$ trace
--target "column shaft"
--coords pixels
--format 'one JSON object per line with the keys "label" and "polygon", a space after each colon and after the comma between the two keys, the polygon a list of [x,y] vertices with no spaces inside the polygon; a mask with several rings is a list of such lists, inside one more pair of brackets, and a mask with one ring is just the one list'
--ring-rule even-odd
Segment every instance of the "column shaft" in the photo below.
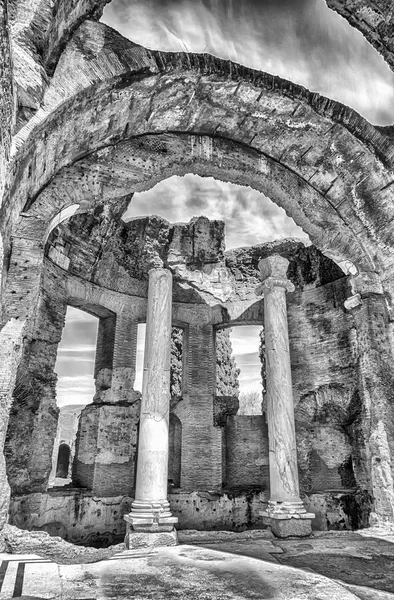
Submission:
{"label": "column shaft", "polygon": [[265,314],[264,320],[265,326],[266,361],[267,399],[267,415],[269,435],[270,495],[271,501],[288,502],[300,502],[297,462],[295,428],[288,332],[286,300],[286,292],[284,287],[273,286],[272,288],[265,286],[264,294]]}
{"label": "column shaft", "polygon": [[309,535],[311,531],[311,520],[315,515],[307,513],[299,496],[299,489],[294,412],[287,317],[286,291],[294,291],[294,286],[287,278],[288,260],[278,255],[273,255],[259,262],[262,283],[256,292],[264,294],[264,312],[266,367],[267,411],[269,445],[270,497],[267,510],[261,513],[266,519],[266,523],[270,525],[273,533],[279,537],[287,537],[293,535]]}
{"label": "column shaft", "polygon": [[166,500],[167,496],[169,411],[170,401],[170,358],[171,336],[172,296],[172,277],[170,272],[163,269],[157,269],[150,271],[144,361],[141,414],[140,420],[136,493],[136,500],[146,500],[155,501]]}

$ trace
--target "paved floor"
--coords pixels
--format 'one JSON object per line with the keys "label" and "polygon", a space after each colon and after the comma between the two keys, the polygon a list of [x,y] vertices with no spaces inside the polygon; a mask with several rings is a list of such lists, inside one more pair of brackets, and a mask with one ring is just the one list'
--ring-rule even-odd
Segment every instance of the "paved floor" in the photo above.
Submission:
{"label": "paved floor", "polygon": [[123,551],[106,560],[87,564],[61,564],[36,555],[0,554],[0,600],[16,599],[97,600],[173,600],[265,600],[394,600],[394,536],[347,532],[334,534],[316,535],[308,539],[278,540],[272,538],[232,534],[191,534],[184,536],[190,542],[173,548]]}

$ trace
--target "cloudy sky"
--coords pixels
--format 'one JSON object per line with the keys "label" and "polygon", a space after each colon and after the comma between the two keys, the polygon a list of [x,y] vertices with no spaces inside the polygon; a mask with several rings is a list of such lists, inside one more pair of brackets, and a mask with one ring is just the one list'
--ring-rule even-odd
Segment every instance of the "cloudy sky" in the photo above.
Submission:
{"label": "cloudy sky", "polygon": [[[205,52],[289,79],[352,107],[374,124],[385,125],[394,123],[394,76],[377,53],[358,32],[350,27],[345,20],[327,8],[324,0],[113,0],[104,11],[103,21],[131,40],[147,47],[167,51],[184,51]],[[228,248],[257,243],[290,236],[305,237],[303,233],[285,213],[262,194],[250,189],[189,175],[183,178],[172,177],[147,192],[135,195],[124,219],[147,214],[158,214],[173,222],[188,221],[192,216],[204,214],[211,218],[222,218],[226,224],[226,244]],[[60,345],[56,369],[59,376],[58,391],[58,405],[91,402],[94,393],[93,374],[97,320],[74,309],[69,309],[64,335]],[[238,365],[241,369],[241,390],[253,389],[259,386],[258,328],[234,328],[232,339]],[[144,328],[140,329],[137,372],[141,373]]]}

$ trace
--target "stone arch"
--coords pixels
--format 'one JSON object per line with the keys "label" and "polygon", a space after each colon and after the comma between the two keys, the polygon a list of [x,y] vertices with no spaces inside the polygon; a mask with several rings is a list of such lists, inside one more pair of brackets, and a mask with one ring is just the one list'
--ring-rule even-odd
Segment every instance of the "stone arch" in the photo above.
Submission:
{"label": "stone arch", "polygon": [[[228,140],[207,136],[193,136],[185,134],[163,134],[156,136],[148,135],[123,142],[94,154],[83,160],[83,164],[66,169],[44,190],[29,211],[30,218],[23,218],[15,234],[15,238],[22,239],[27,237],[33,222],[37,228],[35,238],[26,243],[32,247],[29,257],[33,255],[37,260],[35,267],[39,273],[41,248],[49,224],[59,212],[67,208],[67,197],[70,206],[82,202],[85,206],[79,211],[88,210],[85,191],[96,186],[101,190],[100,196],[91,196],[91,210],[98,206],[113,204],[121,213],[130,197],[130,189],[137,191],[148,189],[160,180],[174,174],[182,175],[191,172],[253,187],[265,193],[285,209],[308,233],[320,249],[338,262],[347,260],[356,264],[360,270],[371,271],[380,270],[382,260],[390,260],[391,254],[380,257],[369,240],[355,234],[353,230],[317,190],[293,172],[255,150]],[[26,269],[24,262],[26,244],[22,245],[19,259],[14,253],[8,279],[10,287],[14,278],[21,278],[21,270]],[[84,183],[78,187],[78,173],[83,172]],[[14,305],[12,294],[8,303],[9,311]],[[72,187],[73,196],[68,191],[71,179],[75,181]],[[33,276],[34,269],[29,264],[29,279]],[[16,298],[18,302],[14,309],[21,308],[21,298]]]}
{"label": "stone arch", "polygon": [[59,446],[58,453],[56,471],[56,477],[61,478],[67,478],[69,473],[70,461],[70,457],[71,451],[69,445],[65,443],[61,443]]}
{"label": "stone arch", "polygon": [[[279,78],[206,55],[153,52],[137,46],[103,24],[87,22],[79,28],[62,55],[34,122],[21,130],[16,137],[13,152],[16,164],[11,204],[5,200],[2,208],[9,224],[15,214],[25,208],[13,233],[15,243],[8,280],[8,317],[26,318],[30,314],[35,295],[30,293],[29,299],[11,289],[21,277],[21,269],[28,269],[29,290],[37,289],[45,234],[55,215],[78,203],[80,212],[106,206],[121,213],[134,191],[147,189],[165,177],[192,172],[252,187],[263,192],[284,209],[308,233],[317,247],[339,263],[349,260],[359,271],[380,273],[394,264],[394,244],[391,224],[394,193],[394,154],[390,138],[350,109]],[[72,54],[73,76],[70,83],[69,60]],[[26,254],[29,264],[18,264]]]}
{"label": "stone arch", "polygon": [[[350,109],[281,79],[204,55],[152,52],[136,46],[102,24],[85,23],[78,31],[61,58],[42,107],[35,117],[36,127],[21,131],[15,145],[15,155],[20,165],[18,188],[14,188],[15,207],[39,205],[48,200],[41,193],[55,173],[50,169],[66,167],[67,191],[56,198],[59,203],[74,193],[78,184],[86,204],[103,199],[112,169],[106,170],[106,180],[99,172],[109,150],[122,139],[166,131],[203,135],[207,142],[201,146],[201,160],[209,158],[211,139],[231,140],[257,153],[260,158],[260,175],[274,178],[273,166],[294,176],[287,193],[294,196],[307,195],[312,206],[318,197],[348,229],[350,237],[358,237],[369,259],[369,269],[380,270],[379,258],[386,264],[393,261],[391,232],[388,223],[388,204],[394,192],[391,188],[393,157],[391,140]],[[70,76],[67,66],[70,52],[81,68],[71,87],[62,85]],[[54,126],[49,150],[45,131],[50,122]],[[99,49],[93,42],[97,37],[103,41]],[[102,148],[96,157],[89,152],[96,148]],[[41,150],[47,161],[37,160]],[[99,111],[100,127],[94,120]],[[30,159],[33,142],[37,149]],[[331,245],[336,246],[340,240],[332,240]],[[93,79],[85,80],[89,71]],[[91,173],[85,173],[90,162]],[[273,194],[272,200],[282,204]],[[88,157],[78,161],[81,154]]]}
{"label": "stone arch", "polygon": [[79,204],[73,204],[63,209],[54,217],[50,223],[45,235],[45,241],[47,240],[51,232],[57,227],[64,221],[72,217],[77,211],[79,207]]}

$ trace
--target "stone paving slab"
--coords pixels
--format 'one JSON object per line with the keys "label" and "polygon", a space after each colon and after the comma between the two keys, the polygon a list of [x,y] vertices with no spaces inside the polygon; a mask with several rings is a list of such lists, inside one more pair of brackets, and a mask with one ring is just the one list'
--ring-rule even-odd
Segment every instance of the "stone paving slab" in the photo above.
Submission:
{"label": "stone paving slab", "polygon": [[394,543],[382,533],[381,537],[365,536],[350,531],[347,535],[312,536],[304,540],[277,540],[273,543],[283,550],[283,554],[275,555],[278,562],[297,568],[312,570],[316,573],[339,580],[345,584],[367,588],[377,593],[379,591],[394,594]]}
{"label": "stone paving slab", "polygon": [[[20,563],[15,555],[2,555],[2,566],[7,559],[7,577],[3,581],[0,599],[41,600],[159,600],[355,600],[359,597],[339,584],[314,573],[309,573],[270,562],[199,547],[183,545],[171,548],[162,548],[152,551],[134,551],[124,552],[107,560],[92,564],[61,565],[48,561],[41,561],[35,556],[23,556]],[[24,563],[24,577],[18,582],[17,572]],[[49,570],[44,575],[44,567]]]}
{"label": "stone paving slab", "polygon": [[275,546],[270,540],[253,540],[249,541],[246,540],[242,541],[234,541],[209,543],[203,544],[204,548],[208,548],[214,550],[250,557],[271,562],[277,562],[275,556],[275,555],[284,553],[282,549]]}
{"label": "stone paving slab", "polygon": [[387,592],[366,587],[362,586],[350,585],[345,584],[340,581],[336,581],[340,584],[346,589],[352,592],[355,596],[361,600],[394,600],[394,594]]}

